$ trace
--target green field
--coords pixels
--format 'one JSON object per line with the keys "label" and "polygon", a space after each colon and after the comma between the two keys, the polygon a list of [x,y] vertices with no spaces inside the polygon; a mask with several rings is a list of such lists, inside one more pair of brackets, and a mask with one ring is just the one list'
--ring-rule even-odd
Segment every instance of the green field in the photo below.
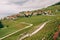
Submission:
{"label": "green field", "polygon": [[[52,6],[51,8],[51,6],[45,9],[42,10],[53,10],[53,14],[55,15],[55,19],[54,19],[46,25],[45,26],[45,27],[36,34],[30,37],[23,39],[26,40],[43,40],[41,39],[45,38],[45,40],[53,40],[53,36],[56,31],[58,30],[58,26],[60,23],[60,11],[57,11],[57,12],[55,11],[59,9],[60,10],[59,6],[60,8],[60,5],[55,5],[57,6]],[[59,36],[57,40],[60,40],[59,38],[60,38]]]}
{"label": "green field", "polygon": [[[1,29],[0,30],[0,37],[2,37],[10,33],[12,33],[12,32],[25,27],[26,26],[28,26],[26,24],[22,24],[19,22],[24,22],[33,24],[33,26],[31,27],[18,32],[13,35],[10,36],[2,40],[18,40],[19,38],[20,36],[21,38],[21,34],[26,33],[30,33],[34,31],[35,30],[37,29],[35,28],[39,28],[36,26],[40,25],[46,21],[53,20],[46,25],[45,26],[45,27],[36,34],[30,37],[23,39],[26,40],[42,40],[45,36],[45,40],[53,40],[52,35],[53,37],[53,35],[58,29],[57,28],[60,23],[60,11],[55,12],[57,8],[57,10],[58,10],[60,6],[60,5],[55,5],[57,6],[51,6],[45,9],[41,9],[44,10],[53,10],[53,13],[52,14],[56,16],[50,16],[44,15],[34,16],[26,18],[27,17],[21,17],[23,18],[19,17],[18,19],[14,20],[2,20],[3,23],[5,27]],[[7,26],[8,26],[8,27],[7,28]]]}
{"label": "green field", "polygon": [[[57,20],[53,20],[46,25],[45,26],[45,27],[36,34],[32,36],[25,39],[23,40],[42,40],[45,36],[45,40],[53,40],[53,36],[56,31],[58,30],[58,26],[60,23],[60,19],[55,19]],[[59,40],[60,40],[60,39],[59,38]]]}
{"label": "green field", "polygon": [[[30,18],[23,18],[16,20],[16,21],[20,22],[21,21],[34,24],[34,26],[27,29],[21,31],[3,40],[9,40],[7,39],[12,40],[17,40],[18,37],[19,39],[20,34],[25,33],[25,32],[30,33],[35,29],[36,29],[36,26],[46,21],[55,19],[54,16],[33,16]],[[33,30],[33,28],[34,28],[34,29]],[[32,31],[31,32],[31,30],[32,30]]]}
{"label": "green field", "polygon": [[[11,33],[23,28],[24,27],[28,26],[26,25],[28,24],[23,24],[19,22],[20,23],[16,23],[16,20],[15,22],[13,21],[14,22],[10,21],[8,23],[6,19],[4,22],[3,22],[5,27],[1,29],[0,30],[0,38],[5,36]],[[7,26],[8,24],[8,28]]]}

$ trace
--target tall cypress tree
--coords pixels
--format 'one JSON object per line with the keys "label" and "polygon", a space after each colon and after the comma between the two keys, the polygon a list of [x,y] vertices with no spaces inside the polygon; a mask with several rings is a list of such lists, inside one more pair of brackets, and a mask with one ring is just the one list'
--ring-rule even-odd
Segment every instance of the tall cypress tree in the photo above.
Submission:
{"label": "tall cypress tree", "polygon": [[4,26],[0,20],[0,28],[3,28]]}

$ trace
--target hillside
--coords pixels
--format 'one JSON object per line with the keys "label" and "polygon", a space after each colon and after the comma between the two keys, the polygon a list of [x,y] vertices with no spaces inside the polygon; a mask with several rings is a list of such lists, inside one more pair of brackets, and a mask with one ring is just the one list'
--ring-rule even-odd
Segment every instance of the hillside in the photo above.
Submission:
{"label": "hillside", "polygon": [[57,3],[53,5],[60,5],[60,2]]}
{"label": "hillside", "polygon": [[[5,17],[3,20],[1,20],[2,24],[4,25],[4,27],[0,29],[0,38],[1,38],[11,33],[12,33],[18,30],[21,30],[21,31],[18,31],[18,32],[10,36],[3,39],[3,40],[19,40],[21,37],[25,35],[33,32],[40,27],[39,26],[41,26],[43,23],[47,21],[50,21],[50,22],[49,22],[44,26],[45,27],[40,30],[39,32],[38,32],[36,34],[30,37],[29,35],[27,38],[24,39],[24,40],[42,40],[43,38],[44,40],[54,40],[54,38],[53,37],[55,33],[55,32],[59,31],[60,34],[60,31],[59,30],[60,30],[60,28],[57,27],[60,25],[60,5],[56,5],[56,4],[54,6],[50,6],[46,8],[35,10],[34,11],[24,11],[24,12],[20,12],[18,14],[15,15],[7,16],[7,17]],[[30,25],[29,24],[33,24],[33,26],[29,27],[29,28],[23,29],[24,28]],[[57,40],[60,40],[60,35],[59,36],[57,36]],[[60,4],[59,2],[58,4]],[[22,28],[23,30],[21,30]],[[24,23],[26,23],[24,24]],[[50,21],[51,20],[51,21]],[[27,25],[28,24],[28,25]]]}

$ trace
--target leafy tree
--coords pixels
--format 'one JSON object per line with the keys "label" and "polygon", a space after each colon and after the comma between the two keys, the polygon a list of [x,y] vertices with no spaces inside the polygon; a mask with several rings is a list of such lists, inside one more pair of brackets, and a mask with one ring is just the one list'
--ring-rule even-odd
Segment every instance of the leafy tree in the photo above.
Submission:
{"label": "leafy tree", "polygon": [[0,28],[3,28],[4,26],[0,20]]}

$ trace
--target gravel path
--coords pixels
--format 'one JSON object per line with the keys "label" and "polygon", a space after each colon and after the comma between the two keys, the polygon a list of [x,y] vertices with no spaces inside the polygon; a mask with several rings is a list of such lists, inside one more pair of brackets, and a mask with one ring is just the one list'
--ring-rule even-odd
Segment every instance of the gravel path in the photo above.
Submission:
{"label": "gravel path", "polygon": [[10,36],[20,31],[30,27],[34,25],[33,24],[25,23],[26,22],[22,22],[20,23],[27,24],[30,26],[26,26],[26,27],[16,31],[3,37],[1,38],[0,39],[1,40]]}
{"label": "gravel path", "polygon": [[27,34],[21,37],[19,40],[23,40],[25,38],[33,35],[40,31],[49,21],[45,22],[40,26],[40,27],[30,34]]}

